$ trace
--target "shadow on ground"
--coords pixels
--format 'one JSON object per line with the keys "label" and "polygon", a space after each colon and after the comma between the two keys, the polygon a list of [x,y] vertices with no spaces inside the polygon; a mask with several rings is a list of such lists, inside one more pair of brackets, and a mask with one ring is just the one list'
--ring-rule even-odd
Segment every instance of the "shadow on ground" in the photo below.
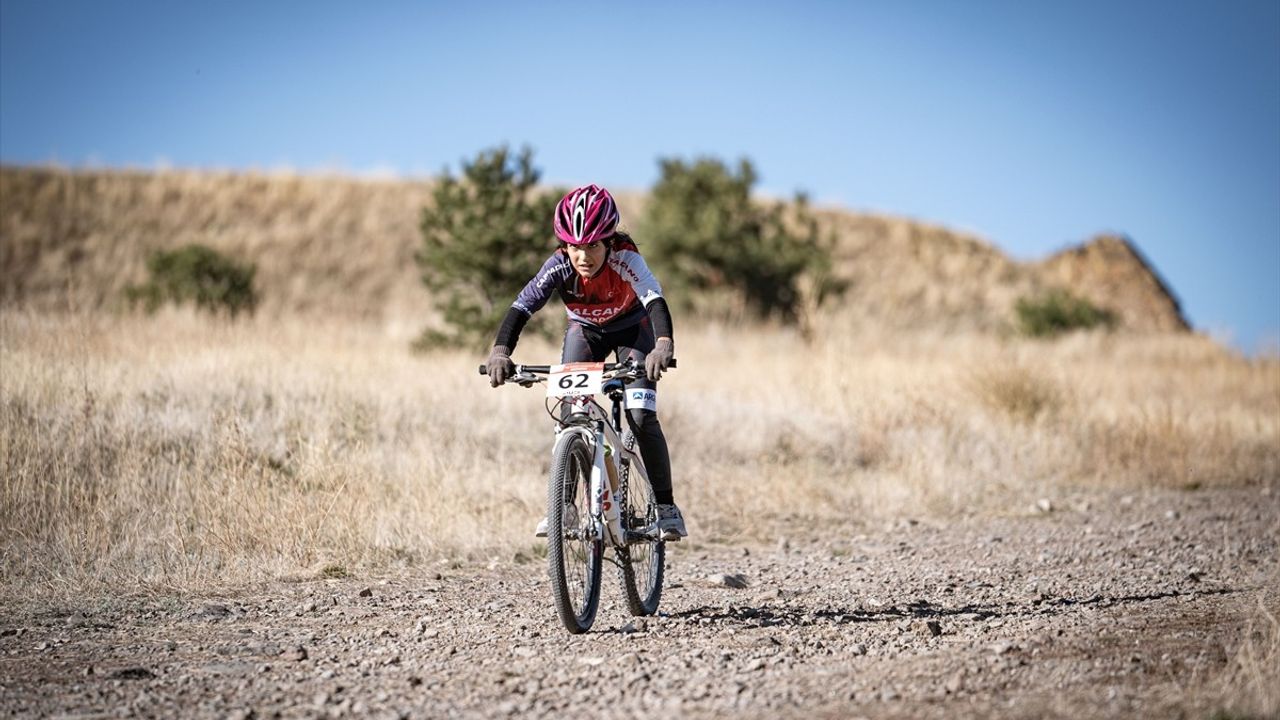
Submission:
{"label": "shadow on ground", "polygon": [[1084,607],[1110,607],[1152,602],[1173,598],[1190,598],[1226,595],[1244,592],[1247,588],[1213,588],[1189,591],[1176,589],[1154,593],[1117,596],[1097,595],[1085,598],[1043,597],[1024,604],[983,604],[973,603],[960,606],[944,607],[923,599],[904,605],[879,608],[832,608],[810,609],[802,606],[780,605],[739,606],[731,604],[723,607],[706,605],[671,613],[672,618],[706,620],[716,623],[737,623],[746,627],[807,626],[819,623],[836,624],[895,621],[905,619],[928,620],[959,616],[972,620],[994,618],[1060,615]]}

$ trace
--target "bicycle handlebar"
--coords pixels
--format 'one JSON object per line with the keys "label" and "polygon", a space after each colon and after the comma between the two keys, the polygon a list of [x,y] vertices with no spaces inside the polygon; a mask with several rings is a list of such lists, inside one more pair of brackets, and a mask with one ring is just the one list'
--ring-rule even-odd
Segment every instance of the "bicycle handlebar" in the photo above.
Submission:
{"label": "bicycle handlebar", "polygon": [[[517,372],[525,372],[539,374],[550,374],[552,365],[516,365]],[[605,363],[603,369],[607,372],[629,367],[631,361],[622,363]],[[481,364],[478,368],[478,374],[483,375],[488,375],[487,364]],[[673,358],[669,364],[667,369],[673,369],[677,367],[677,361]]]}

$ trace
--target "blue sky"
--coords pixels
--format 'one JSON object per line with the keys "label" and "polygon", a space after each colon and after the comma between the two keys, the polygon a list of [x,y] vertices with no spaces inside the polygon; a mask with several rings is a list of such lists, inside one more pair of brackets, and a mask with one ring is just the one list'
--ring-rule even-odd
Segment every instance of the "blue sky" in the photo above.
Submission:
{"label": "blue sky", "polygon": [[1172,285],[1192,323],[1249,351],[1280,338],[1280,1],[1085,2],[333,3],[40,2],[0,0],[0,162],[81,165],[370,171],[431,175],[497,143],[531,144],[547,181],[643,188],[655,182],[658,156],[751,157],[760,174],[760,191],[780,196],[802,189],[820,202],[917,218],[977,233],[1020,259],[1037,258],[1106,230],[1129,234]]}

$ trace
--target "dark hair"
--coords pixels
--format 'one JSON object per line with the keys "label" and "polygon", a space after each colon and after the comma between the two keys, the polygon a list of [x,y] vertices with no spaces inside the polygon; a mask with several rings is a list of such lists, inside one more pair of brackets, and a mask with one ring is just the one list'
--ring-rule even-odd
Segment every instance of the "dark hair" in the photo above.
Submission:
{"label": "dark hair", "polygon": [[[608,249],[612,250],[617,242],[620,241],[635,245],[634,239],[626,232],[618,229],[614,234],[601,240]],[[557,249],[562,251],[566,250],[568,243],[557,239]]]}

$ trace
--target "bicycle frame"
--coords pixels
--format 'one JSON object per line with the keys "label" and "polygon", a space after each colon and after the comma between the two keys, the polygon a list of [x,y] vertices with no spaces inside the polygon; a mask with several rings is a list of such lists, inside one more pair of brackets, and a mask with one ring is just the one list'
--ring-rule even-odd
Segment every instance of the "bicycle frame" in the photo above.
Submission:
{"label": "bicycle frame", "polygon": [[[608,504],[613,502],[613,492],[619,490],[606,484],[606,478],[615,477],[620,469],[617,464],[619,456],[648,483],[648,475],[641,456],[634,450],[626,448],[614,423],[620,420],[607,416],[603,407],[591,397],[581,397],[570,400],[571,410],[567,419],[557,428],[556,436],[566,432],[579,434],[595,450],[591,477],[591,507],[592,529],[596,537],[606,537],[614,547],[622,547],[645,539],[643,534],[623,530],[620,516],[615,515],[610,521],[606,521]],[[610,473],[605,463],[614,463],[614,473]],[[607,455],[605,451],[606,444],[612,452]]]}
{"label": "bicycle frame", "polygon": [[[565,432],[579,433],[594,451],[590,493],[593,538],[607,537],[611,545],[618,548],[655,539],[645,534],[622,528],[620,522],[606,523],[604,519],[609,508],[604,503],[613,502],[612,495],[605,492],[605,479],[619,473],[609,474],[607,463],[615,463],[612,470],[621,471],[616,464],[619,457],[649,485],[649,477],[641,455],[634,450],[626,448],[620,437],[622,420],[619,405],[622,401],[620,394],[625,384],[616,377],[611,377],[601,389],[612,401],[612,417],[591,395],[560,399],[571,407],[568,416],[557,426],[556,437]],[[516,364],[512,381],[526,387],[545,381],[550,366]],[[627,366],[633,372],[640,369],[632,364]],[[484,365],[478,367],[481,374],[487,373]],[[608,458],[604,451],[606,446],[612,450]],[[613,366],[618,370],[623,369],[624,363]],[[677,367],[674,359],[669,367]]]}

